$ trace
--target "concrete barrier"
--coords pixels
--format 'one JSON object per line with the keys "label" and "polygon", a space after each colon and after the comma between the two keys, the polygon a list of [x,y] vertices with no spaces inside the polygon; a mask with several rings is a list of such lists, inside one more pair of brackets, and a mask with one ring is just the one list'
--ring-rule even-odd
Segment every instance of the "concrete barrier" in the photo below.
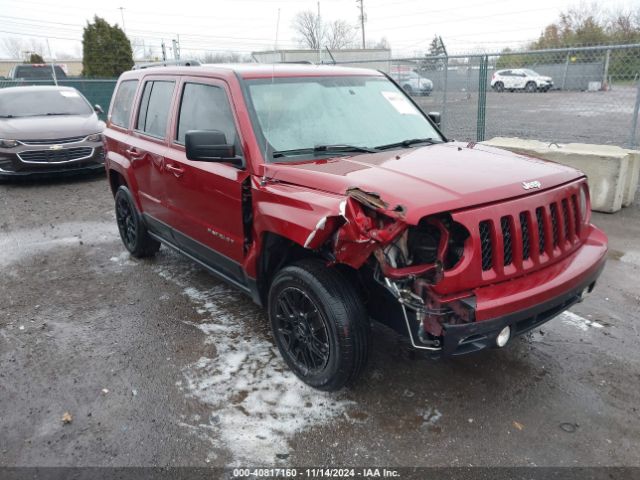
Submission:
{"label": "concrete barrier", "polygon": [[627,150],[631,159],[631,163],[629,167],[625,189],[625,193],[622,202],[622,206],[626,207],[632,204],[635,198],[636,193],[638,189],[638,184],[640,176],[640,151],[634,150]]}
{"label": "concrete barrier", "polygon": [[633,203],[638,184],[638,178],[640,171],[640,152],[624,149],[616,146],[581,144],[557,144],[517,138],[496,137],[482,143],[516,152],[552,161],[573,167],[585,173],[589,180],[592,209],[601,212],[613,213]]}

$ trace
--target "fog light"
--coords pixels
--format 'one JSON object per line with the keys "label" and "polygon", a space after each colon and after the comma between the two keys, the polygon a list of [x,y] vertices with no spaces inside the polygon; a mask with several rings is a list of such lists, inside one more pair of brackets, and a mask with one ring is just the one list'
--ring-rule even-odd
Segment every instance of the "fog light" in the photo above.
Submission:
{"label": "fog light", "polygon": [[503,347],[506,345],[510,338],[511,332],[510,326],[505,326],[500,332],[496,339],[496,343],[498,347]]}

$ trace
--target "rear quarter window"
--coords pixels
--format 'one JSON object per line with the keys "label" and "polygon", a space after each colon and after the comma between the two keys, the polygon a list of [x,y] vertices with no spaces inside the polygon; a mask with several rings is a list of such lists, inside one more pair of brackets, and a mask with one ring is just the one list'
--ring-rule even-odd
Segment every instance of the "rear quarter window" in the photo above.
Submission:
{"label": "rear quarter window", "polygon": [[166,133],[166,128],[168,120],[175,83],[174,81],[156,80],[151,81],[146,81],[137,118],[136,129],[154,137],[160,138],[164,138]]}
{"label": "rear quarter window", "polygon": [[125,128],[129,128],[130,116],[133,105],[136,89],[138,84],[138,80],[128,80],[121,82],[114,97],[111,115],[111,123]]}

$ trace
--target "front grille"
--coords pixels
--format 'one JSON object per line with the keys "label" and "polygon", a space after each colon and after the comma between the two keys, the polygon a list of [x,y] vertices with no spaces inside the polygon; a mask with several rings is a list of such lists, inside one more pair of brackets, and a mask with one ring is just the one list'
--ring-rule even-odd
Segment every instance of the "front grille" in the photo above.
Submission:
{"label": "front grille", "polygon": [[501,219],[501,227],[503,238],[504,264],[505,266],[511,264],[513,259],[512,256],[512,238],[510,224],[510,218],[507,216],[503,216]]}
{"label": "front grille", "polygon": [[[539,261],[539,255],[547,254],[549,258],[557,255],[557,247],[562,251],[578,241],[578,231],[579,215],[576,194],[530,210],[521,211],[517,216],[507,215],[500,217],[499,226],[495,225],[496,221],[484,220],[479,223],[479,227],[482,271],[487,271],[493,268],[511,265],[520,266],[522,261],[528,260]],[[496,251],[495,240],[500,237],[502,238],[503,249]],[[531,244],[536,238],[532,235],[537,231],[537,248]],[[547,246],[547,230],[550,226],[549,238],[551,245]],[[544,224],[548,221],[548,227]]]}
{"label": "front grille", "polygon": [[556,203],[552,203],[550,206],[551,218],[552,230],[553,248],[557,247],[559,244],[559,227],[558,225],[559,221],[558,216],[557,207]]}
{"label": "front grille", "polygon": [[539,242],[539,254],[543,254],[545,250],[545,235],[543,215],[543,208],[539,206],[536,210],[536,216],[538,228]]}
{"label": "front grille", "polygon": [[570,239],[571,237],[570,225],[569,212],[568,201],[566,198],[561,201],[562,207],[563,216],[564,234],[564,239]]}
{"label": "front grille", "polygon": [[48,145],[63,144],[80,142],[84,140],[87,136],[80,136],[78,137],[71,137],[56,139],[47,139],[41,140],[43,139],[33,140],[20,140],[20,143],[27,145]]}
{"label": "front grille", "polygon": [[530,242],[529,223],[526,212],[521,212],[519,216],[520,220],[520,226],[522,234],[523,257],[524,261],[530,258]]}
{"label": "front grille", "polygon": [[31,163],[41,163],[45,164],[54,163],[59,163],[83,159],[91,157],[93,153],[93,148],[89,147],[78,147],[74,148],[70,148],[57,150],[35,150],[25,151],[18,153],[18,156],[21,161]]}
{"label": "front grille", "polygon": [[480,235],[482,255],[482,270],[486,271],[492,268],[493,264],[493,249],[490,230],[490,222],[484,221],[479,224],[480,230]]}

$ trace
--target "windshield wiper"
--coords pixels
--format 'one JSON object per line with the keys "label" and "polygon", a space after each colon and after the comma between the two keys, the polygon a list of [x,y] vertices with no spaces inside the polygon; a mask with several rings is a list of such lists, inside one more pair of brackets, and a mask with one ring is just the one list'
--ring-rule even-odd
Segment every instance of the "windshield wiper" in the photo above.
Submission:
{"label": "windshield wiper", "polygon": [[396,148],[400,148],[402,147],[407,148],[414,145],[424,143],[428,144],[432,144],[441,143],[440,141],[432,138],[416,138],[412,139],[408,139],[398,142],[382,145],[375,147],[378,150],[384,150]]}
{"label": "windshield wiper", "polygon": [[278,158],[286,156],[310,154],[339,153],[374,153],[378,150],[370,148],[351,145],[335,144],[337,145],[318,145],[314,147],[303,148],[286,150],[274,151],[272,155],[274,158]]}

